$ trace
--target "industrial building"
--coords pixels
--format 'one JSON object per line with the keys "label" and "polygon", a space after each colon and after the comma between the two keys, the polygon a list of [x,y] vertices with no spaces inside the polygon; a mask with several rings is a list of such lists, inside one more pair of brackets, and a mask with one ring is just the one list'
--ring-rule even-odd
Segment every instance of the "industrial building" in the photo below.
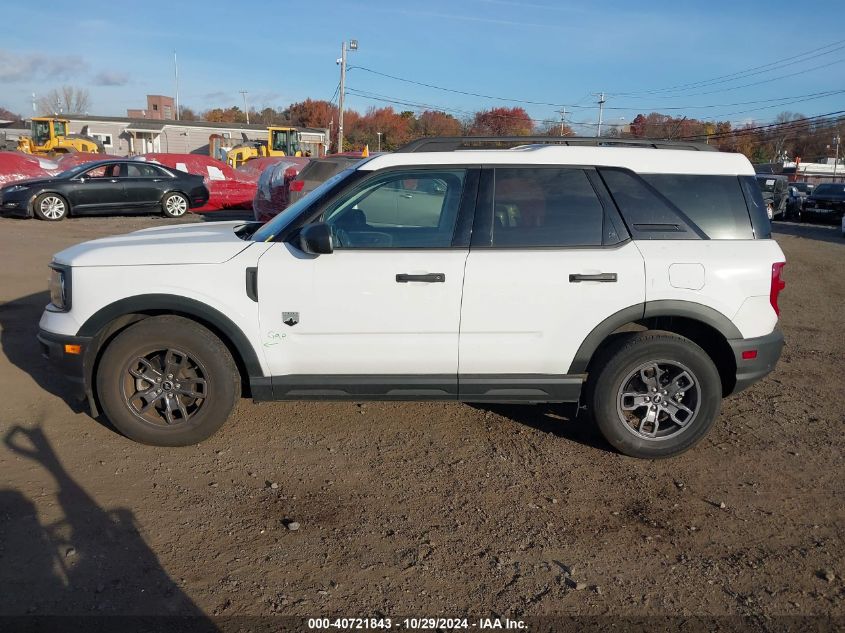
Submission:
{"label": "industrial building", "polygon": [[[245,141],[267,141],[268,129],[266,125],[251,125],[235,123],[222,123],[199,121],[183,121],[128,117],[115,117],[84,115],[64,115],[69,121],[69,131],[73,134],[85,134],[101,141],[107,153],[120,156],[130,156],[153,152],[209,154],[209,140],[212,135],[217,135],[235,144]],[[316,144],[328,137],[328,130],[322,129],[296,128],[303,132],[302,144],[304,150],[311,150],[314,155],[319,155]],[[315,143],[314,150],[309,147],[310,143]]]}

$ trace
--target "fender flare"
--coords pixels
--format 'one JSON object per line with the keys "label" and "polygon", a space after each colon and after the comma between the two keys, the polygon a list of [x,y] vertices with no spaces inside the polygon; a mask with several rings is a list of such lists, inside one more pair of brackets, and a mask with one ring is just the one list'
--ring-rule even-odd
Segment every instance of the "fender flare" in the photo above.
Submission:
{"label": "fender flare", "polygon": [[263,372],[255,350],[242,330],[226,316],[217,310],[197,300],[176,295],[160,294],[143,294],[121,299],[102,308],[87,319],[76,336],[94,337],[116,318],[129,314],[142,313],[152,310],[178,314],[188,317],[194,317],[210,325],[224,335],[234,347],[250,377],[262,377]]}
{"label": "fender flare", "polygon": [[679,317],[694,320],[709,326],[724,336],[726,340],[743,339],[742,334],[729,318],[722,313],[708,306],[694,302],[675,300],[656,300],[629,306],[609,316],[595,327],[587,336],[578,349],[567,373],[572,374],[585,373],[594,353],[605,339],[616,330],[624,325],[647,318],[662,317]]}

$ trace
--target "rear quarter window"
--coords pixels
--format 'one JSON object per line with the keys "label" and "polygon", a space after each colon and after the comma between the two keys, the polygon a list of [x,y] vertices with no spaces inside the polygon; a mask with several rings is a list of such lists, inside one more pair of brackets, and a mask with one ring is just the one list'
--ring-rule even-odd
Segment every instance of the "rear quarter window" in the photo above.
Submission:
{"label": "rear quarter window", "polygon": [[726,176],[663,174],[642,174],[643,178],[684,213],[711,239],[753,239],[754,235],[748,210],[739,179],[735,176]]}

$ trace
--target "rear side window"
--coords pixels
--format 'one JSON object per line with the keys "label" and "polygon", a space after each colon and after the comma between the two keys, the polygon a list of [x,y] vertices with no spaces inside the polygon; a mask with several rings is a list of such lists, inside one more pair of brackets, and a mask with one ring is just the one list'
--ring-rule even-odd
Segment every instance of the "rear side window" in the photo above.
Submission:
{"label": "rear side window", "polygon": [[604,210],[584,171],[577,169],[545,168],[500,168],[495,170],[494,214],[492,232],[492,245],[502,247],[538,247],[598,246],[602,244]]}
{"label": "rear side window", "polygon": [[600,174],[630,229],[634,239],[700,239],[700,235],[690,224],[688,219],[664,197],[650,186],[638,176],[630,172],[619,169],[605,169],[599,169]]}
{"label": "rear side window", "polygon": [[669,174],[643,174],[642,177],[677,207],[699,227],[711,239],[753,239],[754,237],[748,211],[739,180],[736,176],[691,175]]}

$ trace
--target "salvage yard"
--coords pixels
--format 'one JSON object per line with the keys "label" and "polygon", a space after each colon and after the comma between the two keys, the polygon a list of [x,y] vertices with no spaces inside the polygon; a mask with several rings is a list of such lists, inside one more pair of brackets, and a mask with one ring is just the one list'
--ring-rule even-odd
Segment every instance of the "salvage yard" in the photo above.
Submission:
{"label": "salvage yard", "polygon": [[473,406],[438,403],[242,403],[223,429],[200,446],[172,449],[141,446],[121,436],[68,399],[69,389],[40,356],[35,334],[46,297],[47,264],[54,252],[80,241],[169,222],[159,217],[69,219],[60,223],[0,219],[0,322],[2,406],[0,432],[0,614],[108,614],[424,616],[657,615],[844,615],[845,441],[845,242],[834,227],[777,224],[776,236],[787,257],[787,287],[780,300],[787,347],[773,375],[726,401],[714,429],[697,447],[677,458],[652,462],[619,456],[572,406]]}

